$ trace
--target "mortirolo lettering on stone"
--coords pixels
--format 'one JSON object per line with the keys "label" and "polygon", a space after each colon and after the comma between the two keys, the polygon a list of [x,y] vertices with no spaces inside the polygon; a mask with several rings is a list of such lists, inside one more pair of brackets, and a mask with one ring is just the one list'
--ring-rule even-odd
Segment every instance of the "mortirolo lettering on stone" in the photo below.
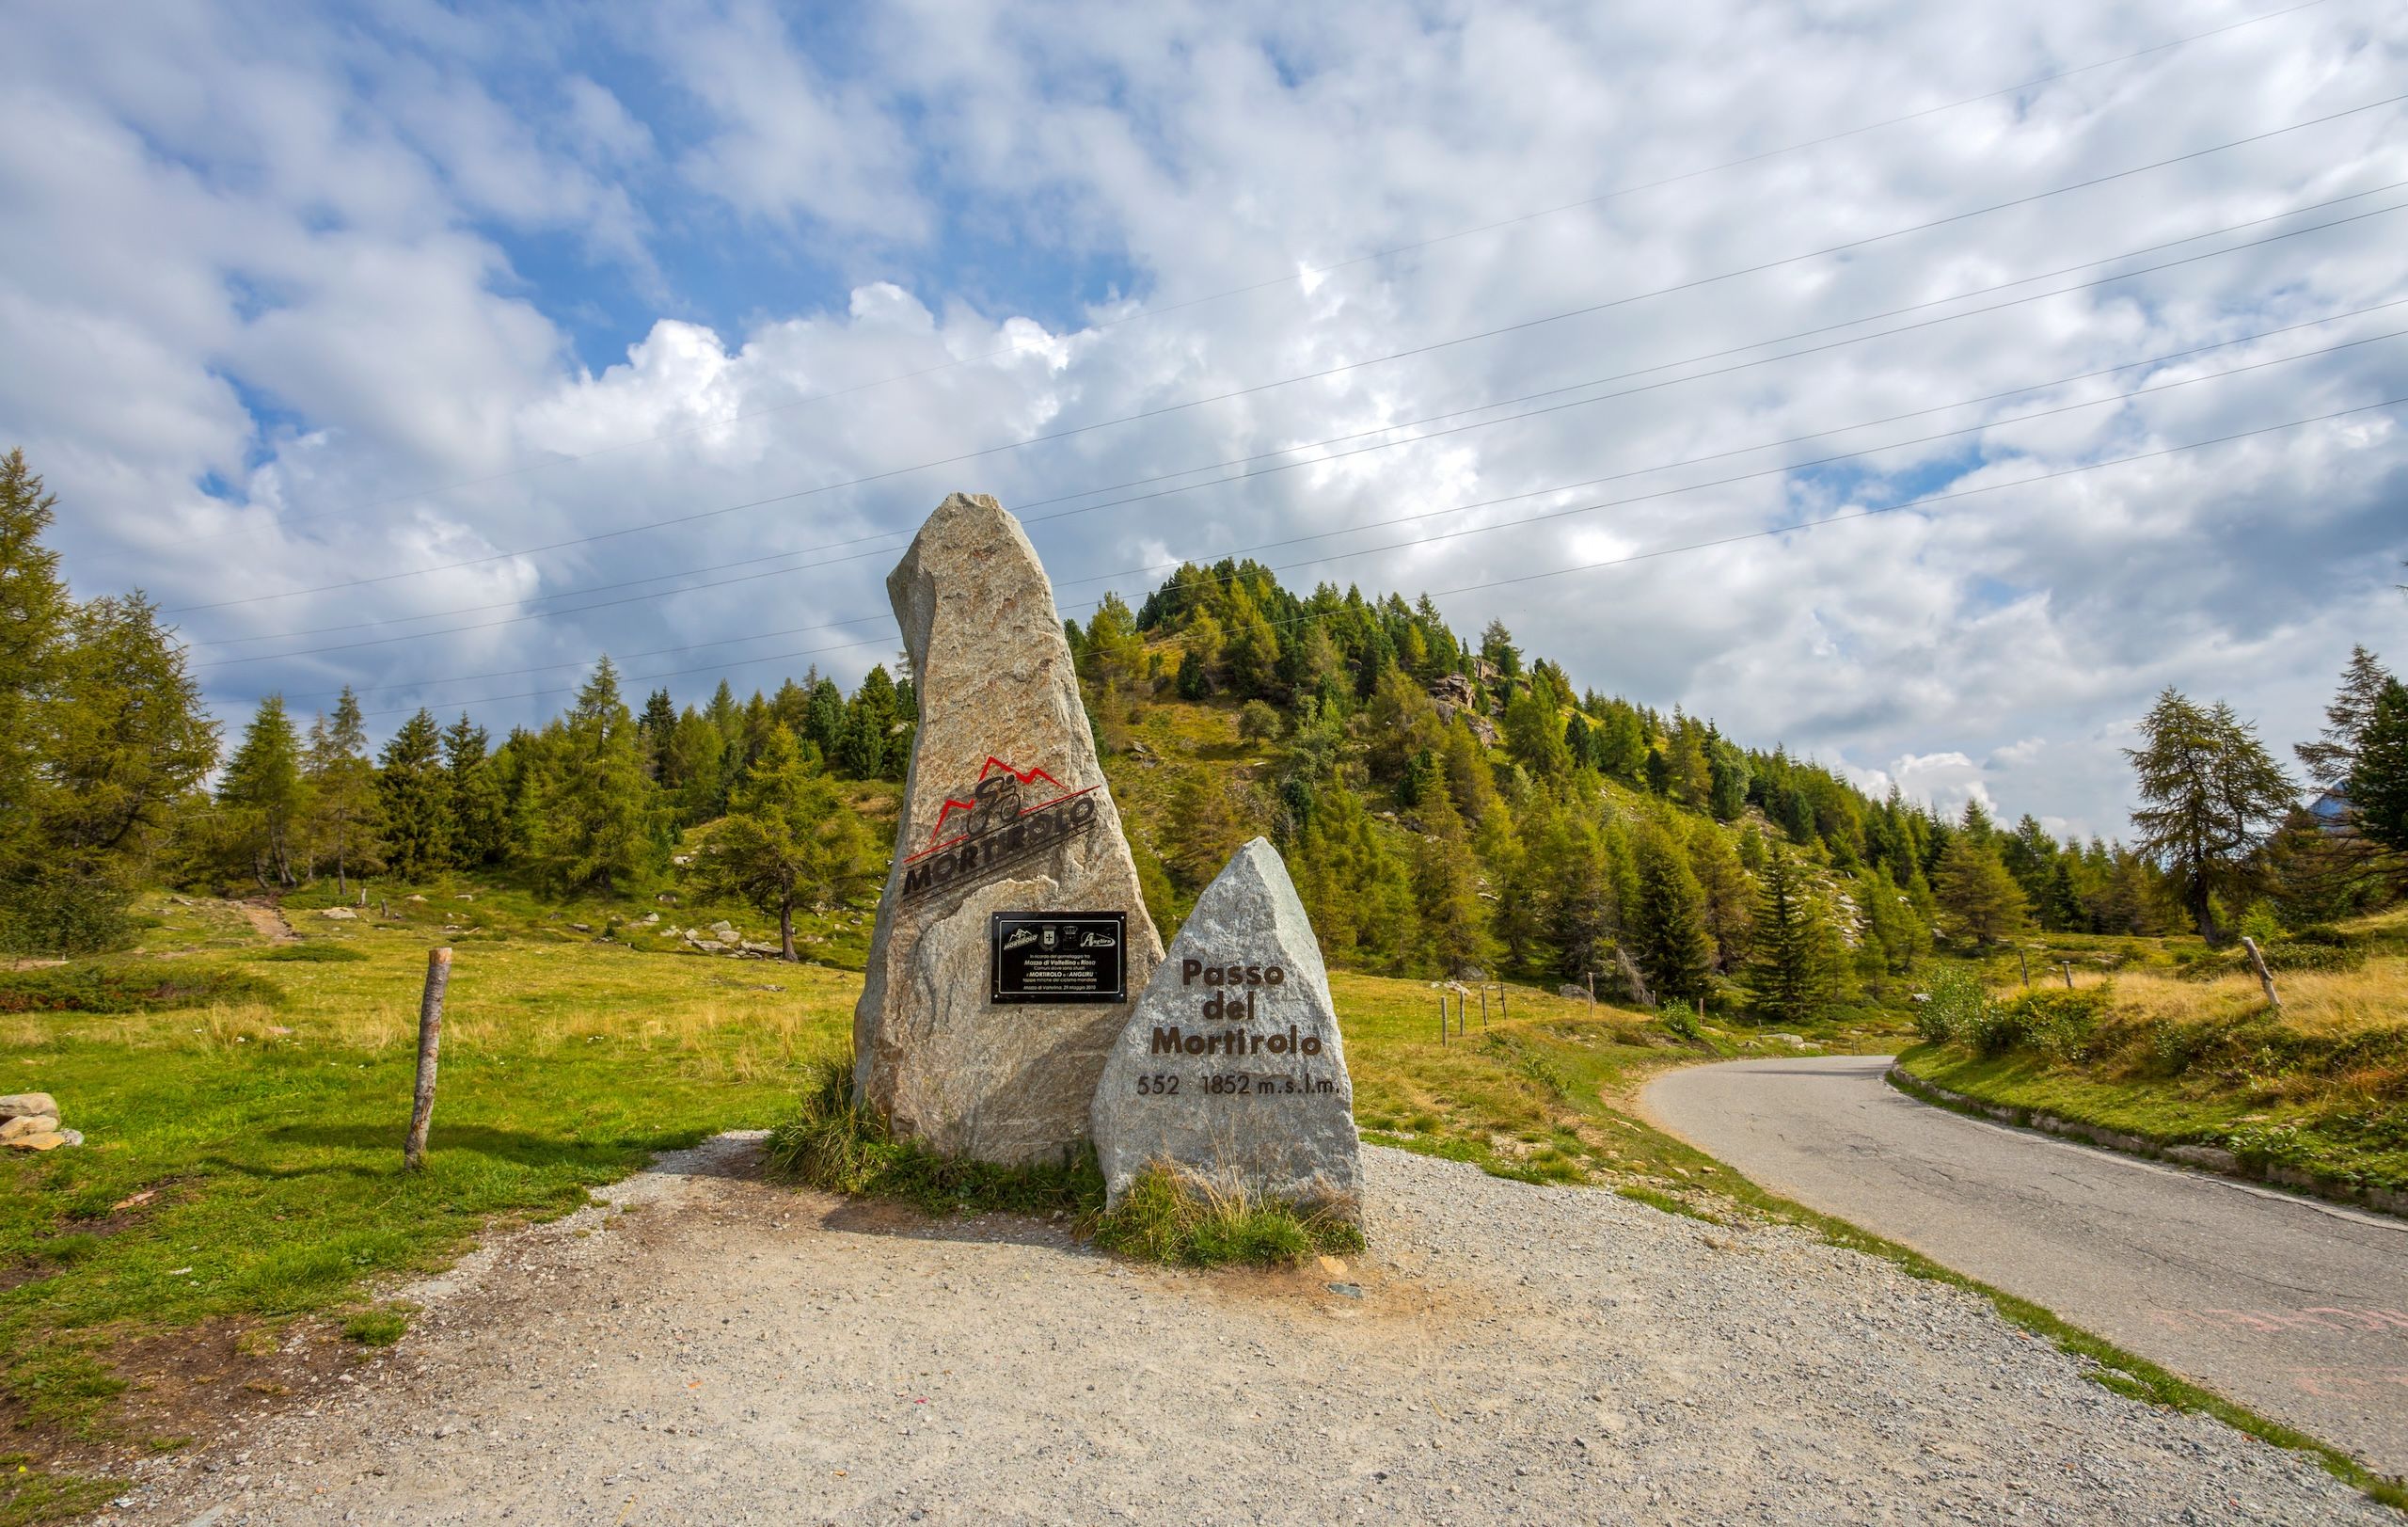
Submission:
{"label": "mortirolo lettering on stone", "polygon": [[1202,894],[1112,1049],[1094,1100],[1093,1134],[1111,1204],[1117,1204],[1136,1177],[1157,1162],[1212,1186],[1323,1207],[1360,1223],[1360,1152],[1344,1051],[1317,941],[1279,855],[1266,840],[1258,837],[1242,848]]}
{"label": "mortirolo lettering on stone", "polygon": [[[920,712],[889,880],[881,898],[854,1029],[856,1097],[901,1133],[941,1153],[1011,1164],[1060,1162],[1084,1144],[1102,1060],[1163,954],[1094,747],[1064,632],[1046,577],[1018,522],[990,497],[953,494],[933,513],[887,582],[915,678]],[[1035,954],[999,946],[1026,931],[1039,943]]]}

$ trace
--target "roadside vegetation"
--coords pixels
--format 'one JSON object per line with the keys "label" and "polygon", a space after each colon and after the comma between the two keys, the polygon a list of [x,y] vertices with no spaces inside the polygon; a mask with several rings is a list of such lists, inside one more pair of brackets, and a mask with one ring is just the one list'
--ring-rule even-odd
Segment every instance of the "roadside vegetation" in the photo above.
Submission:
{"label": "roadside vegetation", "polygon": [[2071,991],[2044,984],[2025,993],[1992,964],[1940,982],[1918,1016],[1925,1043],[1903,1058],[1913,1074],[1980,1101],[2048,1113],[2169,1144],[2205,1145],[2229,1151],[2247,1165],[2288,1168],[2344,1187],[2408,1189],[2408,910],[2397,910],[2265,945],[2282,1006],[2269,1007],[2256,976],[2195,946],[2176,946],[2167,956],[2112,971],[2085,970]]}

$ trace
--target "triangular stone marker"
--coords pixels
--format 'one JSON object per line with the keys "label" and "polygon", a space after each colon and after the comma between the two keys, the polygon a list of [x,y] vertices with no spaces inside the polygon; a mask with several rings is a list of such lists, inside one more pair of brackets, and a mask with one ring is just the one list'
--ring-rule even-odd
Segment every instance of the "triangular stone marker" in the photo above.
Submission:
{"label": "triangular stone marker", "polygon": [[1091,1101],[1105,1055],[1163,954],[1092,741],[1063,628],[1045,575],[1019,523],[990,497],[954,494],[933,513],[887,582],[915,677],[920,713],[889,879],[881,898],[854,1027],[856,1097],[903,1135],[940,1153],[1009,1164],[1063,1163],[1086,1140]]}
{"label": "triangular stone marker", "polygon": [[1150,1165],[1160,1164],[1203,1185],[1320,1207],[1361,1222],[1360,1147],[1344,1050],[1317,940],[1278,852],[1259,836],[1243,847],[1202,894],[1114,1045],[1094,1100],[1093,1134],[1112,1206]]}

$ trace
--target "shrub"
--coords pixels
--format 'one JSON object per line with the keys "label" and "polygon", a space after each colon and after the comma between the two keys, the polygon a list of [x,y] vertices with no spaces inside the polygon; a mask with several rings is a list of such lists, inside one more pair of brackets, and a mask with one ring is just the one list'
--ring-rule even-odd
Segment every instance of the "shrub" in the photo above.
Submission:
{"label": "shrub", "polygon": [[1964,964],[1941,964],[1933,970],[1925,1001],[1916,1004],[1915,1023],[1919,1037],[1927,1042],[1942,1043],[1970,1039],[1985,1024],[1993,1006],[1986,984],[1977,969]]}
{"label": "shrub", "polygon": [[1669,1032],[1682,1039],[1694,1042],[1701,1038],[1702,1028],[1698,1015],[1689,1005],[1677,1002],[1669,1002],[1658,1005],[1656,1017]]}
{"label": "shrub", "polygon": [[0,974],[0,1012],[74,1011],[113,1014],[219,1005],[249,1004],[277,1005],[284,999],[282,988],[247,972],[192,965],[88,964]]}
{"label": "shrub", "polygon": [[0,885],[0,954],[19,956],[72,957],[108,952],[128,946],[136,930],[129,911],[133,898],[127,889],[104,878],[55,875]]}
{"label": "shrub", "polygon": [[876,1113],[853,1105],[852,1065],[845,1057],[826,1057],[811,1063],[798,1113],[772,1130],[764,1154],[770,1172],[823,1190],[900,1199],[934,1215],[956,1211],[1062,1212],[1088,1217],[1101,1206],[1101,1179],[1090,1156],[1067,1167],[1012,1167],[936,1155],[915,1142],[895,1139]]}
{"label": "shrub", "polygon": [[1993,1055],[2018,1048],[2034,1049],[2060,1060],[2078,1062],[2086,1058],[2100,1022],[2113,1009],[2113,987],[2103,983],[2098,986],[2069,990],[2036,989],[2006,1004],[1994,1006],[1988,1021],[1977,1027],[1973,1042],[1984,1055]]}
{"label": "shrub", "polygon": [[364,951],[343,945],[328,943],[298,943],[276,946],[251,956],[254,961],[271,962],[353,962],[366,961],[371,957]]}
{"label": "shrub", "polygon": [[1119,1206],[1096,1223],[1095,1241],[1100,1247],[1144,1260],[1196,1266],[1243,1265],[1269,1267],[1293,1265],[1315,1253],[1360,1249],[1363,1243],[1359,1231],[1333,1207],[1290,1203],[1241,1191],[1195,1183],[1156,1165],[1133,1182]]}

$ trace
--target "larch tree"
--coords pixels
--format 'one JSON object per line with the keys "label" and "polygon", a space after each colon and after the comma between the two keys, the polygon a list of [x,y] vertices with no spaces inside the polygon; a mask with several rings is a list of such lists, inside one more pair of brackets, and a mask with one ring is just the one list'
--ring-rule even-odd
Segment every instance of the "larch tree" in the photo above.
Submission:
{"label": "larch tree", "polygon": [[2293,783],[2254,733],[2226,703],[2205,709],[2168,686],[2141,723],[2143,746],[2124,751],[2134,767],[2143,805],[2132,814],[2141,850],[2162,864],[2200,935],[2212,944],[2223,940],[2213,911],[2217,893],[2240,887],[2251,854],[2296,802]]}
{"label": "larch tree", "polygon": [[822,913],[841,904],[877,873],[875,848],[860,815],[848,807],[833,781],[809,768],[791,731],[781,724],[773,728],[746,780],[735,790],[728,816],[711,835],[696,861],[704,882],[715,890],[738,897],[778,918],[783,959],[798,961],[793,917],[798,907]]}
{"label": "larch tree", "polygon": [[339,893],[347,893],[350,873],[368,874],[383,866],[383,801],[372,764],[369,761],[363,714],[354,690],[346,684],[341,692],[333,715],[312,725],[304,765],[311,800],[310,832],[313,852],[329,855],[336,869]]}
{"label": "larch tree", "polygon": [[621,694],[616,669],[605,656],[579,691],[546,770],[535,781],[533,859],[544,880],[558,891],[625,890],[658,867],[663,849],[655,832],[658,790],[644,772],[634,720]]}
{"label": "larch tree", "polygon": [[1977,843],[1970,834],[1954,837],[1944,850],[1934,875],[1932,889],[1941,911],[1943,931],[1987,948],[2020,930],[2028,922],[2029,905],[2020,885],[2004,865],[1994,844]]}
{"label": "larch tree", "polygon": [[1729,837],[1708,821],[1693,822],[1688,835],[1689,865],[1702,892],[1701,915],[1705,930],[1714,944],[1714,970],[1726,976],[1736,972],[1745,959],[1752,928],[1754,887]]}
{"label": "larch tree", "polygon": [[229,816],[232,843],[248,864],[250,873],[263,888],[278,889],[297,883],[294,863],[305,827],[308,795],[302,771],[299,743],[279,693],[262,698],[220,781],[216,800]]}
{"label": "larch tree", "polygon": [[508,800],[488,749],[489,736],[483,727],[473,724],[465,711],[442,735],[444,768],[451,807],[450,857],[456,867],[472,868],[500,861],[511,850]]}

